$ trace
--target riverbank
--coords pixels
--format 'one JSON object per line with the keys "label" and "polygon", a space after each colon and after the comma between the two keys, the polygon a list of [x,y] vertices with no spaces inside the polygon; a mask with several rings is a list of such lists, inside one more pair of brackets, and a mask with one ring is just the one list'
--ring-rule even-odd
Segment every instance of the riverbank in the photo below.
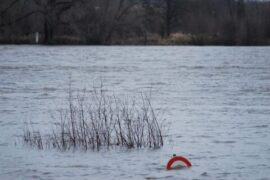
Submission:
{"label": "riverbank", "polygon": [[[173,33],[168,37],[162,37],[157,34],[153,34],[137,37],[139,36],[120,38],[113,38],[109,41],[96,40],[83,38],[78,36],[56,36],[48,43],[44,43],[42,35],[38,44],[57,45],[220,45],[231,46],[240,45],[249,46],[266,45],[270,45],[270,39],[257,39],[244,41],[238,41],[237,38],[229,40],[224,39],[221,35],[212,35],[214,36],[206,35],[198,35],[179,33]],[[36,44],[34,35],[30,35],[22,36],[10,36],[6,37],[0,36],[0,44]]]}

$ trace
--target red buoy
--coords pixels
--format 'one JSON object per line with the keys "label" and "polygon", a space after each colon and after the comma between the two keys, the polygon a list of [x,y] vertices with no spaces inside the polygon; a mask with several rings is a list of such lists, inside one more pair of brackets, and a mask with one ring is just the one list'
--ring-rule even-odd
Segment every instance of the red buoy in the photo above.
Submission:
{"label": "red buoy", "polygon": [[187,167],[191,167],[192,165],[190,161],[184,157],[182,156],[178,156],[174,155],[174,157],[169,160],[167,164],[167,170],[171,170],[172,168],[172,166],[175,162],[180,161],[184,163]]}

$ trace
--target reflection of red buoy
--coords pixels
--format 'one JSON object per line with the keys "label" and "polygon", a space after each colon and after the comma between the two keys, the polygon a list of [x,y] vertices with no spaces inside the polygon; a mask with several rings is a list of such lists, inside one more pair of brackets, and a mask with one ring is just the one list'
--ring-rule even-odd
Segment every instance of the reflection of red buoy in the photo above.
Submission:
{"label": "reflection of red buoy", "polygon": [[176,162],[180,162],[179,161],[184,163],[187,167],[191,167],[192,165],[189,160],[182,156],[178,156],[174,155],[174,157],[170,159],[168,163],[167,164],[167,170],[171,170],[172,169],[172,165]]}

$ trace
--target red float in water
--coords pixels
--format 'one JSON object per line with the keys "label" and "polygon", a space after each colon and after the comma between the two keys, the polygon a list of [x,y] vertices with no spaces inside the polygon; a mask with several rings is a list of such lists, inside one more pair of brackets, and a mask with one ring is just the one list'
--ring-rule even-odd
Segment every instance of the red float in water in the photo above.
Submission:
{"label": "red float in water", "polygon": [[172,168],[172,166],[175,162],[180,161],[184,163],[187,167],[191,167],[192,165],[189,160],[182,156],[178,156],[174,155],[174,157],[170,159],[168,163],[167,164],[167,170],[171,170]]}

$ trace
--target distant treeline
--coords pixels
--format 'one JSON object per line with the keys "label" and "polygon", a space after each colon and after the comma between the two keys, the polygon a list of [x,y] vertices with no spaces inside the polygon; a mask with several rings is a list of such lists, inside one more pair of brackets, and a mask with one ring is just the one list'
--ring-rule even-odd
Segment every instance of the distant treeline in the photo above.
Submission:
{"label": "distant treeline", "polygon": [[41,43],[46,44],[172,44],[219,45],[270,45],[270,1],[232,0],[0,0],[0,43],[35,43],[35,33],[39,31]]}

